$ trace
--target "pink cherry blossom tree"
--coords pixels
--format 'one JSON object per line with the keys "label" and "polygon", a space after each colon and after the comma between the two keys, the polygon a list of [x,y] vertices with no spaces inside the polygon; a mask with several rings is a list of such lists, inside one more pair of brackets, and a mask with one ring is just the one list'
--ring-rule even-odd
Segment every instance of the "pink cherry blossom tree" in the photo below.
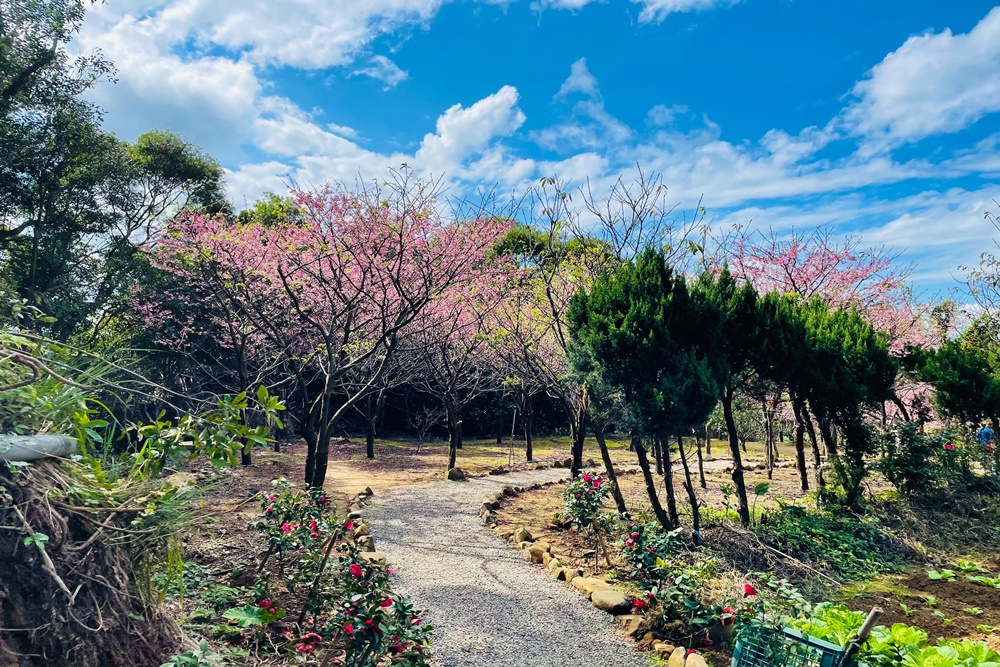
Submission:
{"label": "pink cherry blossom tree", "polygon": [[485,213],[457,219],[442,214],[437,187],[415,180],[405,168],[386,183],[354,186],[333,185],[314,191],[294,191],[293,198],[302,219],[272,223],[190,215],[177,218],[158,239],[152,254],[178,277],[209,291],[243,327],[264,339],[278,369],[273,383],[295,386],[290,404],[296,409],[300,433],[307,444],[306,483],[321,487],[325,479],[331,434],[342,417],[375,388],[395,357],[405,334],[413,338],[420,314],[443,295],[473,288],[479,281],[479,273],[488,263],[485,256],[505,227],[498,219]]}

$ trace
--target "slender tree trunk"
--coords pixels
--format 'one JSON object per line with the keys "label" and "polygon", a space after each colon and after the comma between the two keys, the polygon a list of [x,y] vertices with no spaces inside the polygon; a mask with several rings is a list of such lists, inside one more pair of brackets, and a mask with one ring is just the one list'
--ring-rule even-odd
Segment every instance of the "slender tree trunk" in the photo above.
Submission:
{"label": "slender tree trunk", "polygon": [[762,400],[762,411],[765,429],[765,467],[768,480],[773,479],[774,456],[773,443],[773,426],[771,422],[766,399]]}
{"label": "slender tree trunk", "polygon": [[310,484],[313,476],[316,460],[318,437],[316,426],[311,410],[306,410],[305,414],[302,415],[299,427],[299,432],[307,446],[307,452],[305,470],[305,480],[306,484]]}
{"label": "slender tree trunk", "polygon": [[685,478],[685,487],[691,507],[692,515],[692,529],[697,532],[700,531],[700,513],[696,494],[694,488],[686,453],[684,447],[683,438],[678,434],[677,440],[679,451],[679,456],[682,466]]}
{"label": "slender tree trunk", "polygon": [[448,469],[450,470],[456,466],[457,454],[457,450],[461,448],[462,442],[462,422],[461,407],[448,400],[446,403],[446,407],[449,435],[449,458]]}
{"label": "slender tree trunk", "polygon": [[619,513],[622,514],[627,514],[627,508],[619,486],[605,438],[603,425],[594,424],[594,434],[600,450],[601,455],[606,471],[606,475],[612,486],[612,495]]}
{"label": "slender tree trunk", "polygon": [[375,459],[375,453],[374,449],[376,436],[375,426],[376,420],[376,412],[371,393],[365,399],[366,435],[366,457],[370,460]]}
{"label": "slender tree trunk", "polygon": [[796,466],[799,472],[801,490],[805,491],[809,491],[808,474],[806,467],[806,459],[804,439],[806,428],[802,418],[801,411],[797,400],[793,398],[793,410],[797,424],[795,429],[794,438],[794,445],[796,453]]}
{"label": "slender tree trunk", "polygon": [[712,457],[712,452],[711,437],[707,424],[704,429],[705,437],[705,453],[707,457]]}
{"label": "slender tree trunk", "polygon": [[671,522],[661,505],[657,495],[655,482],[650,469],[646,451],[640,440],[637,436],[633,436],[631,441],[633,450],[636,452],[639,465],[642,473],[653,512],[661,526],[668,531],[676,529],[677,525]]}
{"label": "slender tree trunk", "polygon": [[583,466],[583,452],[585,436],[586,423],[589,405],[588,398],[588,390],[585,384],[582,389],[581,402],[577,410],[572,431],[573,435],[572,452],[572,469],[571,473],[574,478],[578,477]]}
{"label": "slender tree trunk", "polygon": [[806,430],[809,437],[814,463],[814,470],[816,478],[816,482],[819,487],[823,487],[822,470],[822,457],[816,432],[810,412],[803,403],[802,410],[803,420],[806,426]]}
{"label": "slender tree trunk", "polygon": [[678,525],[680,524],[673,481],[672,468],[669,449],[669,440],[657,438],[654,441],[654,445],[661,453],[663,464],[664,483],[667,495],[668,513],[672,521]]}
{"label": "slender tree trunk", "polygon": [[655,468],[656,474],[662,476],[664,473],[662,451],[658,440],[655,440],[653,448],[655,463]]}
{"label": "slender tree trunk", "polygon": [[525,453],[527,462],[533,462],[533,442],[532,438],[533,424],[533,397],[525,393],[522,393],[522,421],[525,443]]}
{"label": "slender tree trunk", "polygon": [[742,461],[733,410],[733,389],[730,385],[726,390],[723,399],[724,416],[729,437],[729,444],[733,462],[732,476],[739,503],[738,511],[742,525],[748,528],[750,524],[750,515]]}
{"label": "slender tree trunk", "polygon": [[701,488],[707,489],[707,485],[705,476],[703,455],[702,450],[702,442],[699,436],[696,440],[696,445],[698,468],[700,484]]}

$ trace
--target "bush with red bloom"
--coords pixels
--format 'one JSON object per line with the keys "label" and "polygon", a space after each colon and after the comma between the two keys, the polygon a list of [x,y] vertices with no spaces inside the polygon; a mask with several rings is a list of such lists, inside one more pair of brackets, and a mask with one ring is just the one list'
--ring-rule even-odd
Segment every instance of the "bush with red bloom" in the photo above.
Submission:
{"label": "bush with red bloom", "polygon": [[744,594],[748,596],[755,596],[759,593],[754,586],[746,582],[743,587]]}

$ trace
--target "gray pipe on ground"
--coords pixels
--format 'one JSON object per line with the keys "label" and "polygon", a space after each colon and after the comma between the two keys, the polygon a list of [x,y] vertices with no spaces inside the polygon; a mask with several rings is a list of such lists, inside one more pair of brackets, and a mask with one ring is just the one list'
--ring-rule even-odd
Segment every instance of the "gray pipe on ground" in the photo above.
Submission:
{"label": "gray pipe on ground", "polygon": [[24,435],[0,434],[0,462],[11,462],[32,461],[42,459],[48,456],[65,457],[77,452],[77,442],[75,438],[63,435]]}

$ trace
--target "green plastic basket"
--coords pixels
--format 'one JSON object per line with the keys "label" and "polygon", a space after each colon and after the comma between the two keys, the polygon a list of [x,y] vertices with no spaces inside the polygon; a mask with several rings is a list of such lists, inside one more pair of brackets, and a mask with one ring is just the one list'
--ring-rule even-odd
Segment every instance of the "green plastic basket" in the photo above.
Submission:
{"label": "green plastic basket", "polygon": [[[841,647],[788,628],[781,631],[759,626],[743,631],[735,648],[731,667],[836,667],[846,651]],[[852,665],[858,664],[852,660],[847,664]]]}

